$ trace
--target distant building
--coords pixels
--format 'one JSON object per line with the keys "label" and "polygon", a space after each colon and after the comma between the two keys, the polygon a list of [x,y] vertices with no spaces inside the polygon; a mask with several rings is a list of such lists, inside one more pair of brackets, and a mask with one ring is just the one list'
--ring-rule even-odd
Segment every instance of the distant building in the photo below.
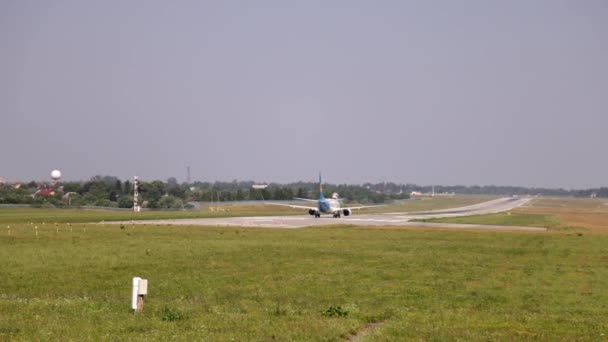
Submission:
{"label": "distant building", "polygon": [[438,193],[423,193],[419,191],[413,191],[410,193],[410,197],[426,197],[445,196],[454,196],[455,194],[454,192],[450,193],[446,192]]}
{"label": "distant building", "polygon": [[46,196],[51,196],[55,195],[56,192],[52,189],[41,189],[37,191],[36,191],[33,196],[35,197]]}

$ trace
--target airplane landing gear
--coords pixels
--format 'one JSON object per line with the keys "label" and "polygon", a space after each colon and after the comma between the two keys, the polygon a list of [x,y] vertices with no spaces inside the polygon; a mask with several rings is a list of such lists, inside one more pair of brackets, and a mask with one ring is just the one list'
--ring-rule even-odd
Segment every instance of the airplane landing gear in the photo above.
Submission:
{"label": "airplane landing gear", "polygon": [[322,216],[318,213],[316,213],[315,216],[315,218],[319,218]]}
{"label": "airplane landing gear", "polygon": [[336,213],[332,216],[335,218],[340,218],[341,216],[339,212]]}

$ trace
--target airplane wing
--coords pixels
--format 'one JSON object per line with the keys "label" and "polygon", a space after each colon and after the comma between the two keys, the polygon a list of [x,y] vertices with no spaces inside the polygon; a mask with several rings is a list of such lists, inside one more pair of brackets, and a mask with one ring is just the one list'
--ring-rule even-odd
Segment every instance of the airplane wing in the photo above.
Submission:
{"label": "airplane wing", "polygon": [[317,203],[319,201],[317,200],[309,199],[294,197],[294,200],[298,200],[302,201],[313,202]]}
{"label": "airplane wing", "polygon": [[265,204],[279,206],[289,207],[293,208],[311,210],[309,209],[318,210],[318,208],[316,207],[303,206],[286,204],[279,203],[265,202],[264,202]]}
{"label": "airplane wing", "polygon": [[355,210],[367,208],[384,207],[388,205],[372,205],[370,206],[363,206],[353,207],[343,208],[341,209],[346,209]]}

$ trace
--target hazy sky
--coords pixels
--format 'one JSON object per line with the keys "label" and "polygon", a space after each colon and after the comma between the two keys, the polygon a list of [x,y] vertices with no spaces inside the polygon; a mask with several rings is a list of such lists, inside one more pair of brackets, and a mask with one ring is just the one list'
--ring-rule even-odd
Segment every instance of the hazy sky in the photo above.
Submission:
{"label": "hazy sky", "polygon": [[473,1],[284,1],[48,1],[0,0],[0,175],[11,181],[47,178],[52,168],[62,169],[65,179],[76,180],[99,174],[114,175],[126,179],[136,172],[144,179],[186,178],[186,165],[191,165],[192,179],[205,181],[242,179],[283,182],[315,179],[319,169],[332,184],[386,181],[452,185],[490,184],[577,188],[608,185],[608,1],[545,0]]}

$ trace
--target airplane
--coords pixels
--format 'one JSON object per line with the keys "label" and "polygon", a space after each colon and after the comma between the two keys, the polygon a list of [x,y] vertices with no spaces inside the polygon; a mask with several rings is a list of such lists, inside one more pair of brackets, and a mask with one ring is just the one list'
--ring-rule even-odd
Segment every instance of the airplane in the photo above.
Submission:
{"label": "airplane", "polygon": [[386,206],[384,205],[361,206],[345,208],[341,208],[341,199],[339,198],[337,193],[333,193],[330,199],[324,197],[322,186],[322,180],[321,173],[319,173],[319,187],[320,187],[318,200],[294,197],[294,199],[309,202],[313,202],[318,203],[316,207],[305,206],[276,203],[266,202],[266,204],[273,205],[290,207],[293,208],[304,209],[308,210],[308,214],[316,218],[320,218],[322,214],[332,214],[334,218],[340,218],[341,215],[350,216],[353,210]]}

